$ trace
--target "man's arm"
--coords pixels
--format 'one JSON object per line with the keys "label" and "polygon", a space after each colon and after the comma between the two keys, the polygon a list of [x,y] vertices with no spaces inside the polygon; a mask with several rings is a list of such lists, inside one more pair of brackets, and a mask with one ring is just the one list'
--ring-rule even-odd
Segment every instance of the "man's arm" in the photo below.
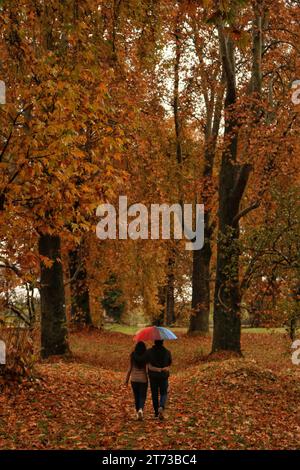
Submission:
{"label": "man's arm", "polygon": [[148,370],[154,371],[157,372],[162,372],[160,371],[164,370],[164,368],[160,368],[153,366],[150,364],[148,364]]}

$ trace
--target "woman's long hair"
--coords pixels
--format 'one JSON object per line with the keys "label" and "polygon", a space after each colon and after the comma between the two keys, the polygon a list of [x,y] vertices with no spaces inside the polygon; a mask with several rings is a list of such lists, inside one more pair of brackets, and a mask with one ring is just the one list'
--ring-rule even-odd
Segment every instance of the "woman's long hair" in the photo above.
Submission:
{"label": "woman's long hair", "polygon": [[131,354],[131,358],[133,362],[134,365],[138,368],[143,368],[146,366],[147,360],[146,355],[147,349],[145,343],[141,341],[138,341],[136,345],[134,350]]}

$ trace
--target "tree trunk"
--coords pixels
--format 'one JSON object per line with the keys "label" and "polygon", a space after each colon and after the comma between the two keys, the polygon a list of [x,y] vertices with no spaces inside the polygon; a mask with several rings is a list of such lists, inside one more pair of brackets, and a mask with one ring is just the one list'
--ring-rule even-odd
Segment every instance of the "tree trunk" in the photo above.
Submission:
{"label": "tree trunk", "polygon": [[235,244],[238,238],[238,227],[233,227],[233,221],[236,211],[224,211],[225,202],[223,197],[222,204],[220,207],[220,221],[219,238],[217,246],[217,264],[215,290],[214,305],[214,330],[212,351],[223,350],[231,350],[240,353],[241,349],[240,342],[240,331],[241,327],[240,310],[240,301],[238,271],[239,261],[238,249]]}
{"label": "tree trunk", "polygon": [[239,218],[238,218],[240,203],[248,180],[251,167],[250,165],[233,165],[232,161],[227,157],[227,154],[223,155],[220,176],[219,203],[219,230],[217,248],[217,264],[214,303],[214,322],[213,351],[222,350],[230,350],[241,353],[240,341],[241,329],[240,306],[239,263],[239,248],[238,244],[239,236]]}
{"label": "tree trunk", "polygon": [[153,319],[152,324],[155,326],[162,326],[164,323],[165,318],[166,302],[166,286],[158,286],[158,299],[159,303],[161,306],[161,310],[159,316]]}
{"label": "tree trunk", "polygon": [[85,326],[91,326],[92,322],[89,299],[89,289],[87,281],[87,272],[86,270],[84,256],[82,252],[83,247],[83,243],[82,243],[69,253],[69,267],[71,282],[71,314],[72,322],[78,325]]}
{"label": "tree trunk", "polygon": [[41,305],[41,357],[46,358],[52,355],[61,355],[66,354],[69,350],[67,338],[66,312],[65,305],[65,297],[63,275],[63,270],[61,262],[61,251],[60,236],[40,235],[39,244],[39,254],[47,258],[53,262],[52,266],[47,267],[43,261],[41,263],[40,295]]}

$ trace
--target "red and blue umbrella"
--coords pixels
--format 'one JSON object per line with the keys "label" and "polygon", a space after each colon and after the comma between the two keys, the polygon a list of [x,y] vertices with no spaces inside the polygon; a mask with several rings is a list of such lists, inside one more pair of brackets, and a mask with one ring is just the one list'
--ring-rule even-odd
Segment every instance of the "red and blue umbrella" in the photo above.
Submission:
{"label": "red and blue umbrella", "polygon": [[170,330],[168,328],[156,326],[152,326],[141,329],[134,337],[135,342],[141,341],[145,341],[166,340],[176,340],[177,336]]}

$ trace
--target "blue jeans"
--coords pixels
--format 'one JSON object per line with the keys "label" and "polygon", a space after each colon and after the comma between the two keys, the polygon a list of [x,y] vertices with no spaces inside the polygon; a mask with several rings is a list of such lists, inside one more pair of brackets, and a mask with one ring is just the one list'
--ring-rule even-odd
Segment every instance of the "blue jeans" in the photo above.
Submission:
{"label": "blue jeans", "polygon": [[131,382],[132,389],[134,394],[135,404],[136,411],[139,411],[141,408],[143,411],[145,403],[147,394],[148,383],[136,382]]}
{"label": "blue jeans", "polygon": [[155,414],[157,417],[159,407],[165,408],[166,403],[168,394],[168,378],[162,377],[150,377],[150,382],[152,397],[152,401]]}

